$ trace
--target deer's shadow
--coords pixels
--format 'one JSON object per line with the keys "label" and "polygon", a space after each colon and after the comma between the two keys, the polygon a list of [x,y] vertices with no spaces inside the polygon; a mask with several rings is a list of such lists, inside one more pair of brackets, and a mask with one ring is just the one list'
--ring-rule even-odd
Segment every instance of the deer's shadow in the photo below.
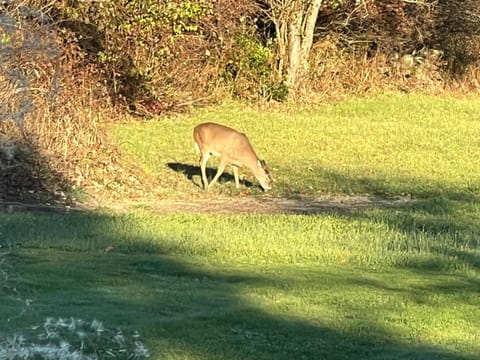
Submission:
{"label": "deer's shadow", "polygon": [[[183,174],[198,187],[202,187],[201,178],[201,171],[200,166],[195,166],[187,164],[179,163],[174,162],[165,164],[171,169],[179,173]],[[234,182],[235,180],[233,175],[225,171],[217,181],[221,183],[226,182]],[[209,181],[211,181],[217,172],[217,168],[206,167],[206,174]],[[240,174],[240,184],[250,188],[255,185],[247,180],[242,179]],[[198,176],[199,183],[195,183],[194,176]]]}

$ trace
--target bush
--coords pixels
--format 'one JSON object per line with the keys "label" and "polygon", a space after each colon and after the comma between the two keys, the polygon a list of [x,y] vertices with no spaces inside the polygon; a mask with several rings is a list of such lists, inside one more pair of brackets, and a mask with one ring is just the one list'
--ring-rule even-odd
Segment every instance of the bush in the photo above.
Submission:
{"label": "bush", "polygon": [[479,91],[477,70],[480,63],[480,34],[478,33],[480,13],[480,2],[472,0],[455,0],[447,2],[432,0],[419,2],[366,0],[361,2],[346,1],[336,8],[325,8],[322,12],[317,24],[320,30],[311,55],[310,87],[323,94],[343,95],[385,90],[422,91],[437,93],[450,89],[463,88],[468,91]]}
{"label": "bush", "polygon": [[226,85],[231,84],[232,88],[232,92],[235,97],[242,98],[258,99],[258,97],[269,100],[281,101],[285,100],[288,92],[287,87],[282,82],[278,83],[274,78],[273,69],[273,65],[274,53],[272,48],[264,45],[259,37],[255,34],[242,33],[237,36],[236,41],[236,46],[232,48],[222,76],[223,81]]}
{"label": "bush", "polygon": [[224,59],[224,53],[231,53],[232,48],[241,46],[233,40],[246,24],[238,25],[253,12],[255,2],[251,0],[239,4],[232,0],[221,0],[214,2],[203,0],[176,1],[172,0],[156,1],[131,1],[124,0],[115,2],[79,2],[63,4],[56,12],[61,25],[74,34],[90,60],[102,67],[103,77],[109,85],[110,93],[116,103],[120,102],[128,105],[133,109],[153,114],[174,108],[179,104],[210,96],[217,86]]}

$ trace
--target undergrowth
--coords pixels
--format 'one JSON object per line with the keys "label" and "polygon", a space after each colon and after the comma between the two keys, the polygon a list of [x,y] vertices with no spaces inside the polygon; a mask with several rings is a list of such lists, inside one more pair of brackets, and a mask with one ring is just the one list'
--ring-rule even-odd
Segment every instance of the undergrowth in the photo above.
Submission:
{"label": "undergrowth", "polygon": [[[445,61],[460,61],[463,43],[458,38],[458,59],[447,59],[440,49],[403,49],[395,59],[381,50],[365,57],[365,44],[374,44],[372,39],[346,44],[338,29],[334,29],[316,42],[311,54],[310,80],[305,82],[305,96],[296,104],[279,104],[264,99],[282,99],[286,96],[281,79],[272,79],[276,56],[273,43],[264,40],[268,26],[252,15],[257,10],[252,2],[217,1],[213,4],[190,2],[162,11],[164,4],[156,4],[146,18],[140,16],[145,9],[132,3],[96,4],[98,12],[81,3],[43,4],[36,0],[23,0],[18,7],[6,1],[0,20],[2,60],[0,67],[0,87],[4,95],[0,117],[0,200],[11,202],[73,205],[88,199],[95,205],[127,198],[136,201],[153,196],[171,196],[170,186],[177,187],[181,177],[170,172],[156,172],[147,178],[135,161],[123,156],[109,136],[107,124],[126,121],[136,122],[137,118],[126,116],[127,112],[146,120],[162,112],[191,110],[190,105],[203,105],[236,96],[288,114],[293,106],[316,107],[319,102],[330,102],[353,95],[377,94],[387,91],[440,93],[457,95],[478,92],[478,73],[473,57],[461,74],[447,81]],[[211,115],[193,115],[171,123],[168,131],[187,148],[185,126],[192,126],[194,116],[205,121]],[[303,168],[301,173],[291,173],[295,178],[288,193],[305,193],[301,174],[317,172],[303,158],[294,160]],[[361,172],[335,174],[306,185],[316,191],[338,177],[363,176]],[[402,4],[394,6],[396,16],[408,21]],[[274,149],[279,156],[295,144],[301,134],[296,134],[286,149]],[[415,12],[414,20],[418,23],[425,14],[430,18],[435,14]],[[309,138],[317,151],[319,142],[328,138]],[[233,118],[232,124],[238,127],[249,120]],[[234,115],[227,112],[218,116],[219,123]],[[365,3],[383,14],[381,4]],[[278,188],[286,189],[280,172]],[[324,21],[340,16],[327,12]],[[404,59],[414,60],[410,67],[403,64]],[[148,22],[148,27],[137,21],[139,17]],[[349,192],[344,186],[333,191]],[[117,17],[118,22],[108,21],[109,16]],[[263,123],[273,129],[271,119]],[[362,23],[361,17],[350,20]],[[121,56],[114,52],[123,48]],[[260,144],[266,154],[267,146]],[[287,126],[285,117],[282,126]]]}

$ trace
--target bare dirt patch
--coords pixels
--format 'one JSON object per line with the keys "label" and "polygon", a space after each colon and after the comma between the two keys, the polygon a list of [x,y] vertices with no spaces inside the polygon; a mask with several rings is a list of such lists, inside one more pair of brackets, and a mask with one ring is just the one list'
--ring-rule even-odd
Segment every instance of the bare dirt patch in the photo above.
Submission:
{"label": "bare dirt patch", "polygon": [[[397,197],[388,199],[374,196],[325,196],[314,198],[305,197],[287,198],[264,196],[266,197],[237,197],[205,198],[186,200],[180,200],[166,199],[154,201],[130,201],[111,203],[102,207],[123,212],[142,207],[159,214],[179,214],[183,213],[212,214],[228,214],[232,215],[239,214],[302,214],[311,215],[331,212],[340,213],[349,213],[361,210],[379,208],[399,208],[411,205],[415,201],[408,196]],[[97,205],[87,204],[79,204],[71,206],[65,206],[38,204],[24,204],[20,202],[0,202],[0,211],[12,212],[21,211],[67,213],[73,211],[91,211],[101,208]]]}
{"label": "bare dirt patch", "polygon": [[363,209],[376,208],[381,208],[404,207],[412,204],[413,200],[408,196],[391,198],[387,199],[373,196],[326,196],[315,198],[302,197],[290,198],[269,197],[245,197],[217,198],[186,200],[163,200],[158,202],[153,205],[148,206],[152,211],[162,214],[195,213],[219,214],[315,214],[331,212],[342,213],[348,213]]}

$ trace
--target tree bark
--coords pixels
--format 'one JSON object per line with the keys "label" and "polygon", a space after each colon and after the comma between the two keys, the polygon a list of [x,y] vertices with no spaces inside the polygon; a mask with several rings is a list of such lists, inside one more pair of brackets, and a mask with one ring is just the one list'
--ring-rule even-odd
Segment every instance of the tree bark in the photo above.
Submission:
{"label": "tree bark", "polygon": [[301,85],[307,74],[309,53],[313,43],[313,38],[316,22],[323,0],[264,0],[268,5],[267,14],[273,23],[276,31],[277,59],[277,66],[276,68],[278,80],[285,81],[289,91],[289,97],[294,98],[298,95]]}
{"label": "tree bark", "polygon": [[295,98],[299,94],[302,84],[308,72],[308,59],[311,48],[313,44],[313,38],[316,22],[320,8],[323,4],[323,0],[291,0],[292,10],[288,25],[288,64],[286,81],[289,91],[289,98]]}

